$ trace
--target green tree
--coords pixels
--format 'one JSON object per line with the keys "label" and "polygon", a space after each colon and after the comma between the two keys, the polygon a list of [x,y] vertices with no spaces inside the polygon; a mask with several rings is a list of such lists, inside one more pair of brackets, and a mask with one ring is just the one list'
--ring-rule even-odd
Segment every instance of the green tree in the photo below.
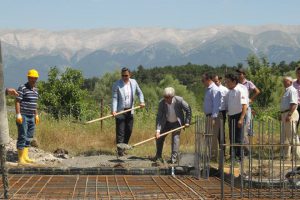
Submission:
{"label": "green tree", "polygon": [[259,88],[261,92],[255,101],[256,105],[260,107],[266,107],[272,105],[274,105],[274,102],[276,97],[274,91],[279,87],[277,83],[278,83],[277,78],[278,80],[278,77],[273,75],[274,74],[273,70],[269,65],[269,63],[266,58],[261,58],[261,62],[255,55],[250,55],[247,60],[248,60],[249,69],[248,78]]}
{"label": "green tree", "polygon": [[65,72],[61,74],[57,68],[53,66],[50,70],[48,74],[48,81],[40,81],[38,85],[40,96],[40,104],[43,109],[57,119],[67,116],[72,116],[77,119],[82,118],[84,114],[88,107],[87,102],[85,99],[88,95],[87,91],[82,89],[81,88],[84,80],[81,71],[70,68],[66,68]]}

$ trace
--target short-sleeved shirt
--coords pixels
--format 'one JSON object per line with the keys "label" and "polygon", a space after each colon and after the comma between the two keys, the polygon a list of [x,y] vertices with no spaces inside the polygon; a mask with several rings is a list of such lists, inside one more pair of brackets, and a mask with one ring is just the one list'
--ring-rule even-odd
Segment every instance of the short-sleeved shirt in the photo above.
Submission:
{"label": "short-sleeved shirt", "polygon": [[296,89],[298,97],[298,104],[300,104],[300,85],[297,81],[297,79],[293,81],[293,87]]}
{"label": "short-sleeved shirt", "polygon": [[250,92],[254,90],[256,87],[252,81],[245,79],[245,81],[241,84],[243,85],[247,88],[249,95],[250,93]]}
{"label": "short-sleeved shirt", "polygon": [[280,110],[282,111],[286,111],[290,109],[290,104],[298,104],[298,96],[297,91],[293,86],[289,86],[289,87],[285,89],[285,93],[283,95],[281,99],[281,105]]}
{"label": "short-sleeved shirt", "polygon": [[36,87],[31,88],[28,82],[26,84],[22,85],[19,87],[17,93],[18,91],[19,96],[16,97],[17,101],[21,102],[20,103],[20,110],[21,114],[28,115],[35,115],[36,113],[38,97],[38,92]]}
{"label": "short-sleeved shirt", "polygon": [[226,100],[228,107],[227,105],[228,110],[228,114],[229,116],[237,114],[242,112],[242,109],[243,105],[248,104],[248,95],[246,91],[242,85],[241,84],[237,84],[235,88],[229,90],[229,91],[226,96]]}
{"label": "short-sleeved shirt", "polygon": [[221,102],[219,110],[222,111],[226,110],[226,105],[225,98],[229,90],[228,89],[228,88],[222,85],[220,85],[218,86],[221,94]]}

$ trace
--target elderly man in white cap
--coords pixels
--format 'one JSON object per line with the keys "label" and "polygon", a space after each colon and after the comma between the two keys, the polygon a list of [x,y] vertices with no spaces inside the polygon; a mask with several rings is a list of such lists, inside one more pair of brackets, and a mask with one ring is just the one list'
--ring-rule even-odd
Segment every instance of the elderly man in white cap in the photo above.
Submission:
{"label": "elderly man in white cap", "polygon": [[[282,128],[281,139],[281,143],[284,144],[289,145],[298,143],[297,142],[296,125],[299,118],[299,115],[297,111],[298,101],[298,97],[297,90],[292,86],[293,80],[290,76],[286,76],[284,77],[283,78],[283,84],[285,88],[285,91],[281,99],[281,104],[280,108],[281,114]],[[290,159],[291,157],[291,146],[285,146],[284,149],[284,159]],[[293,153],[294,151],[298,159],[300,157],[299,153],[296,152],[296,148],[293,148]]]}

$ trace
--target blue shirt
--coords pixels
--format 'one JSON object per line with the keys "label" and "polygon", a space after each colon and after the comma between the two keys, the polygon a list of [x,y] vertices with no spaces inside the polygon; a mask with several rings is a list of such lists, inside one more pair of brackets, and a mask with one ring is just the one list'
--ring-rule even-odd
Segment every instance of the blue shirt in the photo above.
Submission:
{"label": "blue shirt", "polygon": [[209,85],[206,90],[204,100],[204,112],[207,116],[207,114],[211,114],[211,116],[215,118],[218,116],[219,110],[221,103],[221,93],[218,87],[218,86],[215,85],[215,83],[213,83]]}

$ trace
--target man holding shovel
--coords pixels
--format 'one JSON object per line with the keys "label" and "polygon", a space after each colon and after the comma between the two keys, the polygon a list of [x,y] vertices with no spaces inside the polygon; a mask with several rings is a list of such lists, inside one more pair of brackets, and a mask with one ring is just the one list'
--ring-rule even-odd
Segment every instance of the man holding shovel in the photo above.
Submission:
{"label": "man holding shovel", "polygon": [[[168,87],[164,89],[163,95],[164,97],[161,101],[160,99],[158,110],[156,121],[156,148],[157,148],[156,152],[156,156],[154,157],[154,161],[159,161],[163,162],[162,155],[163,146],[166,135],[160,137],[160,135],[166,132],[184,125],[187,127],[190,125],[191,119],[191,109],[187,102],[185,102],[181,96],[175,96],[175,91],[173,87]],[[171,145],[172,150],[171,157],[169,162],[172,164],[176,163],[178,158],[178,154],[180,142],[180,130],[179,130],[172,133],[172,147]],[[185,116],[184,114],[185,111]]]}
{"label": "man holding shovel", "polygon": [[[133,122],[133,110],[127,112],[119,115],[117,115],[118,112],[125,111],[133,108],[134,106],[135,94],[137,94],[140,103],[140,107],[145,107],[144,101],[144,97],[142,92],[138,84],[135,79],[131,79],[131,74],[129,69],[124,67],[121,71],[122,78],[114,83],[112,90],[112,100],[111,115],[115,116],[116,122],[116,144],[123,143],[128,144],[132,132]],[[124,149],[117,147],[117,152],[118,156],[124,156]]]}

